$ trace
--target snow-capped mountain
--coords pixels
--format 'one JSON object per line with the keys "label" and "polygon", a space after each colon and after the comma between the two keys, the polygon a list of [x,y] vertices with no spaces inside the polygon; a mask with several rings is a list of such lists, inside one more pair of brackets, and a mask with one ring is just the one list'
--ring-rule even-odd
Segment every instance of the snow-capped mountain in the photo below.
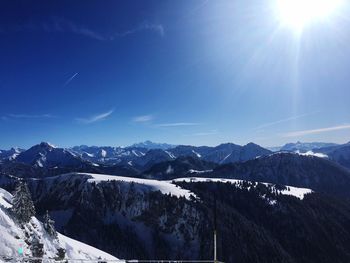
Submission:
{"label": "snow-capped mountain", "polygon": [[87,146],[84,145],[80,146],[76,146],[69,149],[72,153],[80,156],[82,158],[94,162],[109,164],[115,164],[120,163],[124,161],[130,161],[136,158],[144,155],[147,150],[145,149],[133,148],[135,149],[128,149],[120,147],[102,146],[101,147],[95,146]]}
{"label": "snow-capped mountain", "polygon": [[337,144],[333,143],[315,142],[299,142],[299,141],[295,143],[288,143],[281,147],[280,150],[281,151],[289,151],[294,152],[298,151],[304,153],[304,152],[313,151],[317,149],[323,148],[326,147],[337,146]]}
{"label": "snow-capped mountain", "polygon": [[0,150],[0,162],[5,159],[8,160],[12,160],[16,158],[20,153],[24,151],[24,149],[20,149],[20,148],[15,147],[8,150]]}
{"label": "snow-capped mountain", "polygon": [[39,144],[34,146],[27,150],[20,153],[15,159],[18,162],[35,166],[36,167],[49,167],[76,166],[81,164],[82,160],[78,157],[69,151],[65,149],[56,147],[46,142],[43,142]]}
{"label": "snow-capped mountain", "polygon": [[192,146],[182,145],[169,147],[170,145],[162,147],[142,147],[144,144],[136,144],[127,148],[115,147],[97,147],[79,146],[71,148],[70,150],[81,157],[92,162],[111,164],[128,164],[141,169],[144,170],[159,162],[174,160],[179,157],[185,157],[189,156],[217,163],[227,163],[248,160],[271,153],[272,152],[255,144],[251,143],[243,146],[228,143],[226,144],[222,144],[215,147],[201,146]]}
{"label": "snow-capped mountain", "polygon": [[221,164],[233,162],[237,162],[246,161],[257,157],[266,155],[272,152],[253,143],[242,146],[230,143],[222,144],[215,147],[202,146],[198,147],[192,146],[178,146],[173,149],[169,150],[175,157],[186,156],[190,156],[199,158],[203,160]]}
{"label": "snow-capped mountain", "polygon": [[[15,259],[22,256],[25,257],[33,257],[33,248],[32,246],[34,237],[42,244],[42,248],[44,253],[41,257],[60,260],[70,259],[89,260],[118,260],[115,257],[93,247],[77,241],[59,233],[56,239],[47,233],[42,224],[38,219],[34,217],[22,227],[13,217],[10,210],[12,206],[12,195],[5,190],[0,188],[0,262],[11,260],[17,261]],[[20,248],[22,254],[20,256],[18,252]]]}
{"label": "snow-capped mountain", "polygon": [[121,163],[117,165],[110,165],[102,163],[98,164],[84,158],[70,149],[58,148],[48,143],[42,142],[19,154],[14,159],[4,159],[0,164],[0,171],[8,174],[12,174],[23,177],[36,177],[51,176],[75,171],[78,172],[107,173],[132,176],[139,172],[132,167],[133,166]]}
{"label": "snow-capped mountain", "polygon": [[149,150],[152,149],[158,149],[165,150],[169,149],[174,148],[177,146],[175,145],[164,143],[156,143],[148,140],[143,142],[133,144],[126,148],[141,148]]}

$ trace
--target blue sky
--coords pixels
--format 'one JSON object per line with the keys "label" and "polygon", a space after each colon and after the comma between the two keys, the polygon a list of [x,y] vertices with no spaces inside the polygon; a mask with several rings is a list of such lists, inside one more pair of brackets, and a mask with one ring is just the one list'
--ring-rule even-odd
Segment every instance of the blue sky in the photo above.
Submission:
{"label": "blue sky", "polygon": [[280,145],[292,141],[325,141],[342,143],[350,140],[350,44],[349,6],[344,5],[333,17],[310,24],[298,33],[280,23],[274,8],[276,0],[196,1],[108,1],[2,1],[0,5],[0,149],[13,146],[28,147],[41,141],[48,141],[63,147],[82,144],[95,145],[126,145],[147,139],[177,144],[214,145],[224,142],[243,144],[253,141],[264,146]]}

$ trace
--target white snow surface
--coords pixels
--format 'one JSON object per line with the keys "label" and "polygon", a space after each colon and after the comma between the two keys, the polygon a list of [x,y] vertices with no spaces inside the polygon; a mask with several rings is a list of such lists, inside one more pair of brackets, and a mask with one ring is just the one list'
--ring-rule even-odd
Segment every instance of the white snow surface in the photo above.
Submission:
{"label": "white snow surface", "polygon": [[192,149],[192,153],[193,153],[199,158],[203,157],[200,155],[202,154],[200,154],[197,152],[193,150]]}
{"label": "white snow surface", "polygon": [[159,191],[164,194],[170,194],[179,197],[183,196],[188,199],[192,194],[189,190],[183,189],[169,181],[164,181],[148,179],[135,178],[131,177],[126,177],[111,175],[94,174],[88,173],[80,173],[78,174],[88,175],[92,178],[87,180],[90,182],[94,182],[98,183],[104,181],[119,181],[129,183],[134,182],[132,183],[138,184],[145,187],[150,191]]}
{"label": "white snow surface", "polygon": [[18,249],[23,248],[23,257],[32,257],[30,248],[26,243],[26,233],[37,236],[42,244],[44,244],[44,254],[43,258],[53,258],[57,256],[57,248],[64,248],[66,251],[66,259],[93,260],[100,258],[104,260],[118,260],[117,258],[107,253],[78,241],[74,240],[59,233],[57,239],[53,238],[46,233],[41,222],[34,217],[32,217],[31,221],[25,225],[23,229],[17,224],[8,211],[12,206],[11,201],[13,196],[5,190],[0,188],[0,262],[4,262],[2,257],[19,257]]}
{"label": "white snow surface", "polygon": [[308,151],[304,153],[302,153],[298,151],[296,151],[297,154],[307,156],[315,156],[321,158],[328,158],[328,155],[321,153],[315,153],[311,150],[309,151]]}
{"label": "white snow surface", "polygon": [[212,169],[208,170],[199,170],[191,169],[187,172],[192,173],[200,173],[198,174],[203,173],[208,173],[214,171]]}
{"label": "white snow surface", "polygon": [[165,154],[166,152],[168,154],[170,158],[175,159],[177,158],[170,152],[165,150]]}
{"label": "white snow surface", "polygon": [[[171,180],[164,181],[149,179],[145,179],[129,177],[124,177],[112,175],[106,175],[86,173],[80,173],[78,174],[88,175],[92,178],[87,180],[90,182],[113,181],[120,181],[128,183],[134,182],[145,187],[150,191],[159,191],[165,194],[170,194],[174,196],[180,197],[182,196],[189,199],[191,195],[196,198],[196,195],[190,191],[182,188],[176,185],[175,183],[184,181],[187,182],[219,182],[226,183],[228,182],[233,184],[245,182],[242,180],[233,179],[213,178],[192,177],[184,178],[179,178]],[[289,195],[294,196],[302,200],[306,194],[312,193],[313,190],[306,188],[302,188],[290,186],[285,186],[288,188],[285,190],[277,190],[278,193],[284,195]],[[259,182],[267,186],[274,186],[274,184],[262,182]]]}

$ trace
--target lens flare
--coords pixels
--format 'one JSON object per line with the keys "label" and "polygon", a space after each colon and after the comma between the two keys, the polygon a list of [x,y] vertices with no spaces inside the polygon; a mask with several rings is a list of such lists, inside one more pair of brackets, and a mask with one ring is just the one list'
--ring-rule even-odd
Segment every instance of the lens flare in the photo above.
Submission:
{"label": "lens flare", "polygon": [[311,23],[325,19],[329,17],[341,6],[342,0],[277,0],[277,10],[279,19],[282,24],[296,30],[301,30],[307,25]]}

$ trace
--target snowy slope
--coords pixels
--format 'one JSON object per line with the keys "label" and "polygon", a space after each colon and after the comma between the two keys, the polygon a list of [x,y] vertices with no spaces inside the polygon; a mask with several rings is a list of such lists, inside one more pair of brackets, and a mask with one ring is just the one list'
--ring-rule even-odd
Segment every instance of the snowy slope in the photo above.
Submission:
{"label": "snowy slope", "polygon": [[298,154],[306,156],[313,156],[321,158],[328,158],[328,155],[327,155],[323,153],[317,153],[316,151],[316,153],[311,150],[309,151],[308,151],[304,153],[297,151],[295,152]]}
{"label": "snowy slope", "polygon": [[[244,180],[227,179],[215,178],[203,178],[199,177],[181,178],[165,181],[127,177],[123,177],[110,175],[92,174],[84,174],[92,177],[87,181],[91,182],[112,181],[120,181],[128,183],[132,182],[139,185],[149,189],[151,191],[159,191],[165,194],[170,194],[178,197],[183,196],[189,198],[192,194],[195,198],[195,195],[188,190],[179,187],[174,183],[183,181],[188,182],[221,182],[225,183],[229,182],[235,184],[244,182]],[[289,195],[294,196],[300,199],[303,199],[305,195],[314,192],[310,189],[288,186],[287,185],[285,190],[279,190],[275,188],[273,184],[261,182],[263,184],[270,187],[279,194],[285,195]]]}
{"label": "snowy slope", "polygon": [[18,225],[12,217],[9,208],[11,208],[12,195],[0,187],[0,262],[3,262],[5,256],[10,258],[19,256],[18,251],[19,248],[23,248],[23,257],[31,257],[32,255],[29,245],[24,241],[28,241],[28,237],[26,235],[30,236],[35,235],[39,238],[41,243],[44,244],[44,252],[45,250],[44,258],[53,258],[57,256],[57,249],[62,248],[66,250],[66,258],[86,260],[91,259],[96,259],[100,258],[106,260],[118,260],[115,257],[95,248],[78,241],[72,239],[58,233],[58,239],[55,239],[48,235],[44,229],[42,223],[34,217],[31,220],[23,229]]}
{"label": "snowy slope", "polygon": [[24,151],[25,150],[16,147],[14,148],[9,149],[11,150],[0,150],[0,160],[6,159],[11,160],[16,159],[16,158],[20,153]]}
{"label": "snowy slope", "polygon": [[62,148],[58,148],[47,142],[42,142],[21,153],[16,157],[16,161],[19,162],[35,166],[36,167],[40,167],[73,166],[77,166],[81,165],[83,161],[73,153],[68,150]]}
{"label": "snowy slope", "polygon": [[[128,177],[115,176],[111,175],[92,174],[88,174],[84,173],[86,175],[92,176],[90,177],[92,178],[87,181],[91,182],[95,182],[97,183],[103,181],[119,181],[129,183],[133,182],[134,183],[144,188],[144,190],[155,191],[159,191],[163,193],[164,194],[170,194],[178,197],[183,196],[187,198],[189,198],[191,194],[193,195],[189,190],[183,189],[168,181],[162,181],[149,179],[145,179]],[[83,173],[77,173],[79,174],[83,174]]]}
{"label": "snowy slope", "polygon": [[[260,182],[266,186],[270,186],[275,191],[279,194],[285,195],[289,195],[294,196],[302,200],[306,194],[312,193],[313,192],[311,189],[305,188],[294,187],[290,186],[286,186],[286,189],[282,190],[279,190],[274,187],[274,184]],[[191,178],[179,178],[171,181],[178,182],[184,182],[182,181],[189,182],[194,182],[192,183],[199,182],[217,182],[228,183],[237,184],[235,185],[241,184],[246,181],[242,180],[231,179],[213,178],[189,177]]]}

